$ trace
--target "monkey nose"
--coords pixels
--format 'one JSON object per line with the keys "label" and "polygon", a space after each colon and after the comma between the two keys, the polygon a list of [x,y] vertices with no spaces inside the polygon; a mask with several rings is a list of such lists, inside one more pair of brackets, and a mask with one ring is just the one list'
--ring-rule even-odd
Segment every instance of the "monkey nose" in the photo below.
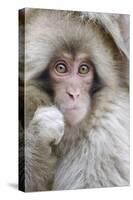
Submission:
{"label": "monkey nose", "polygon": [[80,94],[80,91],[78,90],[69,90],[68,92],[67,90],[67,95],[73,100],[77,100],[75,99],[79,98]]}

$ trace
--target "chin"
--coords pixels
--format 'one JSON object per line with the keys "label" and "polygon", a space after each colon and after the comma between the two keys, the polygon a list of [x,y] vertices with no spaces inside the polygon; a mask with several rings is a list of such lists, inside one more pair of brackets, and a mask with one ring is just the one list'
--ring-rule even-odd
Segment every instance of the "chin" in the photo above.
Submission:
{"label": "chin", "polygon": [[64,116],[66,121],[70,126],[75,126],[79,124],[77,123],[79,123],[83,120],[86,115],[87,111],[88,110],[84,108],[80,109],[82,108],[78,108],[76,109],[68,109],[67,111],[67,108],[64,112]]}

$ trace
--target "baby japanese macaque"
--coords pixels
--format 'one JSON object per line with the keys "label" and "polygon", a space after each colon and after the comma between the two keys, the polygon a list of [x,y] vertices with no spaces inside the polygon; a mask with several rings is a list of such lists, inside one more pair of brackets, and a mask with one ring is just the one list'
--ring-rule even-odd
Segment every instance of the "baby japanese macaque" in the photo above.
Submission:
{"label": "baby japanese macaque", "polygon": [[[39,9],[26,9],[20,12],[20,44],[23,43],[25,48],[25,52],[20,49],[20,71],[21,93],[24,93],[24,100],[25,106],[24,115],[25,119],[21,119],[20,128],[20,181],[19,186],[21,190],[28,191],[58,190],[92,188],[99,187],[125,186],[129,184],[129,106],[128,73],[128,24],[129,16],[127,15],[85,13],[81,12],[45,10]],[[23,28],[25,24],[25,34]],[[24,13],[25,15],[25,23],[24,22]],[[22,100],[20,97],[20,105]],[[25,63],[22,59],[25,58]],[[23,73],[23,67],[25,74]]]}

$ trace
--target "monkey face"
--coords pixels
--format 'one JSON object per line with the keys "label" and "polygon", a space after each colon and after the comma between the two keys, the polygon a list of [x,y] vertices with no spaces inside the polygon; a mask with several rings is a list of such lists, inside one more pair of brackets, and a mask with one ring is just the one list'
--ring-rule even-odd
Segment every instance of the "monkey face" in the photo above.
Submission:
{"label": "monkey face", "polygon": [[86,54],[77,54],[73,59],[71,55],[67,53],[64,53],[56,59],[50,65],[50,76],[53,82],[53,84],[55,95],[55,102],[65,117],[67,122],[72,125],[75,125],[83,119],[90,107],[90,94],[89,94],[93,81],[94,73],[94,69]]}

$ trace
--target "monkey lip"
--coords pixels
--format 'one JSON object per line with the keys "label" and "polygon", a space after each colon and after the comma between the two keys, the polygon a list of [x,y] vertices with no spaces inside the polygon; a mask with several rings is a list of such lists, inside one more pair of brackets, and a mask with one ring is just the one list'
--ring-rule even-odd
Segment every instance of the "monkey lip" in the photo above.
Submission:
{"label": "monkey lip", "polygon": [[77,107],[71,107],[73,108],[68,108],[68,110],[76,110],[80,108]]}
{"label": "monkey lip", "polygon": [[73,106],[71,107],[63,107],[62,110],[65,111],[75,111],[81,109],[79,107]]}

